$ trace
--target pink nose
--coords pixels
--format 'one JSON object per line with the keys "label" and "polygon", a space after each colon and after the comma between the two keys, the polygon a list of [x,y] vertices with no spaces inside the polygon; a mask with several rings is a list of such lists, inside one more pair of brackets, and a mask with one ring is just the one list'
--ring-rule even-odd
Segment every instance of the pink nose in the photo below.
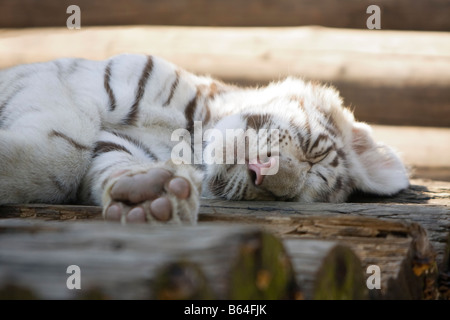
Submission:
{"label": "pink nose", "polygon": [[264,170],[266,170],[266,171],[272,166],[273,162],[270,158],[267,162],[263,163],[262,164],[259,160],[255,161],[251,161],[248,165],[248,169],[253,172],[255,173],[255,185],[259,185],[263,182],[264,178]]}

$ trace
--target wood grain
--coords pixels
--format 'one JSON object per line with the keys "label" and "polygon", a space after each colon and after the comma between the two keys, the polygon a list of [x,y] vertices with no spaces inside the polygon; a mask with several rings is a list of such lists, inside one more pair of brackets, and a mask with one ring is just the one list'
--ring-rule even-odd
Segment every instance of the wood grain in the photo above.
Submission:
{"label": "wood grain", "polygon": [[0,17],[1,27],[65,26],[68,15],[65,9],[72,4],[80,6],[82,14],[82,25],[118,25],[129,24],[219,26],[282,26],[321,25],[330,27],[359,28],[366,28],[366,21],[369,16],[366,11],[369,6],[375,4],[381,8],[381,29],[450,31],[450,24],[448,17],[448,2],[444,0],[422,0],[414,1],[413,5],[407,0],[386,1],[354,0],[348,0],[341,2],[330,0],[301,1],[291,0],[266,1],[252,0],[241,1],[235,0],[222,1],[218,0],[155,0],[149,1],[129,0],[125,2],[120,0],[99,0],[95,1],[81,0],[76,1],[62,0],[57,1],[45,0],[36,1],[30,0],[3,0],[1,4]]}
{"label": "wood grain", "polygon": [[[195,227],[154,227],[133,225],[125,226],[103,222],[77,222],[70,224],[32,220],[0,219],[0,297],[10,298],[5,288],[20,288],[19,294],[27,294],[39,299],[192,299],[196,298],[235,299],[293,299],[301,296],[290,261],[280,241],[270,234],[256,228],[236,225],[232,228],[206,224]],[[65,272],[70,265],[78,265],[81,271],[81,290],[67,290],[66,281],[70,275]],[[236,277],[241,277],[243,281],[236,281]]]}
{"label": "wood grain", "polygon": [[281,28],[216,28],[148,27],[139,26],[135,27],[86,27],[79,30],[68,30],[64,28],[6,29],[0,30],[0,68],[25,63],[50,60],[62,57],[77,57],[93,59],[104,59],[112,55],[127,52],[156,54],[193,72],[211,75],[227,81],[244,85],[264,84],[291,75],[332,84],[339,89],[346,105],[350,106],[359,120],[377,124],[450,127],[450,121],[450,34],[434,32],[412,32],[336,29],[313,27]]}
{"label": "wood grain", "polygon": [[[302,288],[302,297],[307,299],[318,297],[313,289],[320,286],[310,276],[307,280],[304,275],[316,273],[322,260],[329,256],[333,256],[339,266],[339,256],[346,256],[345,251],[337,255],[332,254],[333,245],[322,247],[327,249],[317,251],[316,262],[311,270],[311,263],[306,263],[309,245],[300,245],[294,248],[289,244],[296,240],[332,241],[351,250],[361,262],[363,270],[373,264],[380,265],[382,272],[382,290],[369,292],[369,298],[433,299],[449,297],[448,277],[450,214],[450,183],[421,180],[421,185],[415,185],[394,197],[384,198],[356,194],[351,203],[337,204],[301,204],[289,202],[238,202],[202,199],[198,226],[223,225],[231,230],[239,225],[260,226],[267,232],[282,239],[290,255],[296,275],[297,282]],[[18,218],[29,223],[44,220],[53,220],[66,222],[63,226],[68,226],[81,220],[101,220],[101,209],[97,207],[47,205],[36,205],[13,205],[0,207],[0,222]],[[340,298],[351,295],[361,298],[365,293],[358,289],[351,291],[347,290],[337,291]],[[190,290],[199,296],[208,296],[207,284],[196,287]],[[185,268],[195,268],[189,274],[194,274],[199,280],[204,278],[204,272],[195,265],[189,265]],[[186,267],[179,261],[174,261],[175,265],[164,269],[177,268],[182,270]],[[42,224],[43,230],[50,232],[55,225]],[[0,227],[0,235],[11,233],[8,227]],[[162,296],[174,296],[174,294],[164,290]],[[24,227],[16,226],[17,231]],[[330,277],[324,283],[332,281]]]}

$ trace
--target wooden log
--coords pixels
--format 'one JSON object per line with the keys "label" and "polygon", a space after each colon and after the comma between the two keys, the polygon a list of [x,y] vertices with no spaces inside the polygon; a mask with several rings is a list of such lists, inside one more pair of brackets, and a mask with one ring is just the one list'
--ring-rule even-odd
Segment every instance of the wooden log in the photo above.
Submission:
{"label": "wooden log", "polygon": [[[440,269],[442,269],[446,250],[447,234],[450,224],[450,183],[426,180],[412,180],[411,187],[392,197],[378,197],[362,194],[354,195],[348,203],[338,204],[300,204],[292,202],[240,202],[217,200],[202,199],[199,218],[201,222],[209,220],[207,215],[219,212],[225,215],[232,214],[240,214],[250,217],[257,212],[272,215],[289,215],[293,213],[307,215],[336,215],[341,214],[359,216],[365,216],[415,222],[424,227],[433,246],[437,253],[437,259]],[[35,218],[47,220],[74,221],[88,219],[101,220],[101,208],[85,206],[70,206],[35,204],[0,205],[0,218]]]}
{"label": "wooden log", "polygon": [[398,299],[433,299],[437,297],[437,268],[435,258],[435,252],[423,228],[419,224],[353,216],[315,215],[314,216],[297,214],[282,215],[271,213],[253,211],[251,214],[235,213],[222,214],[217,208],[215,214],[205,214],[202,218],[206,222],[239,223],[246,223],[260,226],[284,239],[296,238],[336,240],[352,249],[361,261],[364,270],[371,265],[378,265],[381,270],[381,291],[370,291],[371,298]]}
{"label": "wooden log", "polygon": [[439,275],[439,281],[438,283],[439,287],[440,299],[445,300],[450,300],[450,234],[449,232],[447,239],[447,243],[444,260],[443,265],[443,267]]}
{"label": "wooden log", "polygon": [[226,81],[247,85],[263,84],[290,75],[330,83],[339,89],[346,105],[352,106],[358,119],[372,123],[398,125],[450,127],[450,91],[448,85],[450,78],[450,34],[433,32],[411,32],[335,29],[312,27],[284,28],[199,28],[161,27],[87,27],[80,30],[68,30],[64,28],[52,28],[16,30],[0,30],[0,68],[25,63],[50,60],[62,57],[78,57],[94,59],[103,59],[115,54],[126,52],[156,54],[193,72],[212,75]]}
{"label": "wooden log", "polygon": [[298,283],[300,284],[305,295],[305,299],[326,300],[341,300],[346,299],[354,300],[367,299],[369,296],[368,291],[363,274],[363,269],[360,261],[353,251],[346,246],[329,241],[318,240],[309,240],[288,238],[284,242],[290,257],[296,273]]}
{"label": "wooden log", "polygon": [[[383,224],[385,219],[399,222],[418,223],[426,231],[427,237],[418,248],[427,248],[429,241],[436,252],[435,260],[440,271],[439,286],[441,297],[449,297],[448,254],[448,231],[450,227],[450,184],[443,182],[415,180],[410,188],[393,197],[378,197],[359,195],[351,199],[352,203],[338,204],[298,204],[290,202],[237,202],[203,199],[200,211],[200,224],[213,221],[217,223],[221,222],[234,223],[260,224],[271,227],[271,232],[275,232],[284,238],[298,235],[298,224],[308,231],[305,235],[316,239],[324,236],[319,232],[325,223],[329,231],[334,229],[333,239],[348,237],[354,240],[352,248],[366,267],[371,264],[385,265],[382,270],[385,275],[391,275],[394,280],[390,285],[384,277],[383,288],[399,286],[403,293],[413,289],[402,290],[409,283],[415,283],[418,278],[415,274],[410,281],[411,271],[425,277],[428,282],[421,292],[428,297],[436,296],[436,281],[432,254],[417,254],[428,250],[411,249],[413,239],[423,239],[424,235],[417,235],[406,230],[404,226],[392,225],[387,230],[385,225],[379,231],[380,224],[375,223],[369,228],[364,228],[362,222],[355,220],[350,225],[341,221],[341,225],[331,218],[342,215],[344,218],[373,217]],[[101,219],[101,208],[95,207],[34,205],[12,205],[0,207],[0,218],[24,218],[67,221],[74,221],[86,219]],[[397,274],[410,274],[404,277],[402,287],[396,284],[400,279]],[[312,220],[302,220],[318,217],[324,221],[318,224]],[[408,262],[414,261],[413,266],[402,264],[402,260]],[[389,295],[396,297],[399,292]],[[370,291],[372,298],[374,292]]]}
{"label": "wooden log", "polygon": [[[107,25],[130,24],[235,26],[293,26],[313,24],[334,27],[357,28],[367,28],[366,21],[369,16],[365,10],[375,2],[368,0],[348,0],[344,2],[338,2],[331,0],[302,1],[290,0],[267,1],[249,0],[245,1],[231,0],[226,1],[216,0],[159,0],[147,1],[131,0],[124,2],[119,0],[99,1],[78,0],[74,3],[81,7],[81,17],[82,25]],[[375,3],[381,8],[381,29],[430,30],[446,31],[450,30],[450,23],[446,14],[448,10],[448,2],[441,0],[426,1],[422,0],[412,2],[406,0],[380,1]],[[65,9],[74,2],[67,0],[54,1],[48,0],[33,1],[29,0],[3,0],[0,12],[1,27],[65,26],[68,15]]]}
{"label": "wooden log", "polygon": [[[33,220],[1,219],[0,224],[0,296],[8,298],[8,290],[14,288],[12,297],[35,297],[39,299],[82,299],[86,298],[119,299],[190,299],[198,298],[239,299],[291,299],[300,296],[292,267],[281,242],[271,234],[255,229],[236,225],[232,228],[208,225],[193,227],[154,228],[134,225],[124,226],[101,222],[63,224]],[[66,285],[69,275],[65,272],[70,265],[78,265],[81,272],[81,290],[69,290]]]}

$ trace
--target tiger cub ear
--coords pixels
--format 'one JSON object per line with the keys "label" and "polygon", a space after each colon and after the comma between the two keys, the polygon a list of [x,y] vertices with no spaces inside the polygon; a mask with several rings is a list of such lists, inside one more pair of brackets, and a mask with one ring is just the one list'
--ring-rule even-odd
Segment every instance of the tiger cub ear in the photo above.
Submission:
{"label": "tiger cub ear", "polygon": [[361,191],[381,195],[392,195],[409,186],[409,180],[407,171],[399,157],[393,149],[381,143],[377,143],[373,140],[370,127],[366,124],[357,122],[353,124],[352,133],[352,149],[354,154],[351,172],[351,174],[355,184],[355,188]]}

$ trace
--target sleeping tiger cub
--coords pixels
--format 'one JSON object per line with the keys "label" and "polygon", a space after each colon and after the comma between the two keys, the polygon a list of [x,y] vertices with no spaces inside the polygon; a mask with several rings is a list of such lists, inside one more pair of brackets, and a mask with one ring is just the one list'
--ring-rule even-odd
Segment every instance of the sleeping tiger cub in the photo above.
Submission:
{"label": "sleeping tiger cub", "polygon": [[290,78],[259,88],[242,88],[226,84],[209,77],[194,75],[158,57],[141,55],[124,54],[102,61],[92,61],[80,59],[61,59],[49,62],[18,66],[0,71],[0,203],[74,203],[102,205],[105,219],[125,222],[172,223],[196,223],[200,197],[216,197],[234,200],[274,200],[308,202],[343,202],[355,190],[383,195],[395,194],[409,185],[407,171],[393,149],[372,140],[370,126],[355,121],[351,112],[344,107],[338,92],[328,87],[294,78]]}

